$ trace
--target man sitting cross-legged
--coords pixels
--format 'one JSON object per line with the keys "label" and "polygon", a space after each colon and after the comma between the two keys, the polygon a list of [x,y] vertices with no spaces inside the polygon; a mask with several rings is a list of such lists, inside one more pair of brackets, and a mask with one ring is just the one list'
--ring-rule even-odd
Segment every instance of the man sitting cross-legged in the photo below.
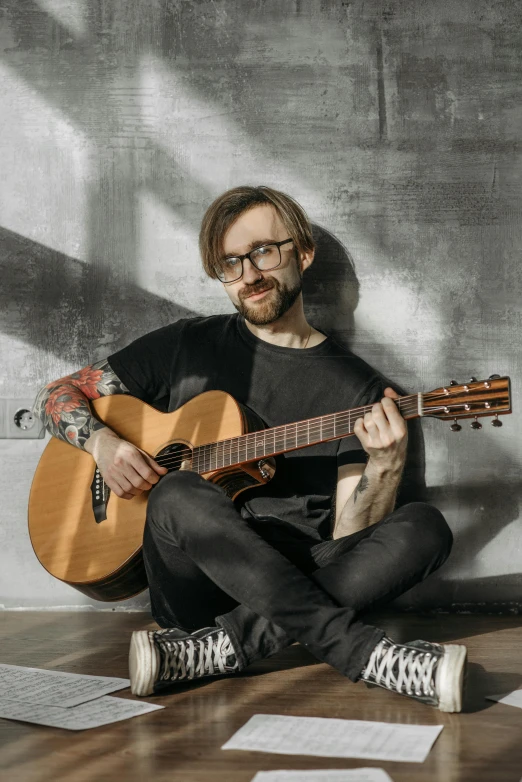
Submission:
{"label": "man sitting cross-legged", "polygon": [[[189,679],[237,672],[296,641],[353,681],[371,682],[450,712],[461,710],[466,647],[423,642],[395,643],[379,628],[361,622],[359,613],[400,595],[438,568],[449,555],[453,537],[440,511],[427,504],[414,502],[395,507],[407,450],[407,426],[394,401],[398,396],[367,363],[309,324],[303,310],[302,277],[315,258],[310,224],[301,207],[290,196],[266,187],[239,187],[225,193],[209,207],[202,222],[200,245],[205,273],[220,282],[238,313],[183,319],[146,335],[101,362],[43,388],[36,403],[52,434],[90,452],[112,492],[128,500],[150,489],[143,546],[153,616],[163,630],[134,632],[130,650],[131,690],[140,696]],[[367,405],[369,412],[355,423],[355,437],[332,440],[280,456],[274,479],[233,499],[221,488],[189,469],[170,472],[102,424],[92,413],[88,400],[106,394],[129,393],[161,410],[171,412],[208,389],[226,391],[271,427]]]}

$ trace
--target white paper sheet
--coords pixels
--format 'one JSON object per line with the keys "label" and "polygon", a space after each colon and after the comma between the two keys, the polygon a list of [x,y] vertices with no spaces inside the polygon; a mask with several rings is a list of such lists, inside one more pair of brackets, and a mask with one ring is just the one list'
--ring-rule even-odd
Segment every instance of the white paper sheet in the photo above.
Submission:
{"label": "white paper sheet", "polygon": [[108,696],[105,696],[73,707],[65,708],[43,704],[34,704],[11,701],[4,699],[0,699],[0,718],[18,720],[47,726],[56,727],[72,730],[82,730],[96,727],[138,716],[165,707],[152,704]]}
{"label": "white paper sheet", "polygon": [[93,700],[109,693],[129,687],[131,681],[121,678],[84,675],[12,665],[0,664],[0,700],[5,700],[32,703],[38,703],[64,707],[69,707]]}
{"label": "white paper sheet", "polygon": [[410,762],[423,762],[443,727],[384,723],[367,721],[273,715],[254,715],[221,749],[253,750],[275,753],[358,758]]}
{"label": "white paper sheet", "polygon": [[258,772],[251,782],[393,782],[390,776],[382,769],[370,768],[356,768],[358,769],[340,770],[321,770],[299,771],[282,770],[276,771]]}
{"label": "white paper sheet", "polygon": [[486,696],[486,700],[487,699],[495,701],[516,707],[522,708],[522,690],[516,690],[511,692],[497,695],[492,695]]}

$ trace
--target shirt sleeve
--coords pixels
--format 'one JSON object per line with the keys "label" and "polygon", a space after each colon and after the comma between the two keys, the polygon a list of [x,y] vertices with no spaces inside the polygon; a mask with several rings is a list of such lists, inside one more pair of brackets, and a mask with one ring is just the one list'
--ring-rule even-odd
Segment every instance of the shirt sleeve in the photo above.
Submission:
{"label": "shirt sleeve", "polygon": [[[359,439],[354,435],[340,439],[337,454],[337,464],[338,468],[344,465],[351,464],[366,464],[369,455],[364,451]],[[380,401],[384,395],[384,384],[381,378],[375,377],[366,387],[361,394],[356,400],[354,407],[368,406]]]}
{"label": "shirt sleeve", "polygon": [[109,356],[107,360],[111,368],[128,389],[133,396],[163,411],[167,411],[170,394],[172,368],[176,359],[186,320],[182,319],[174,323],[151,332],[137,339],[124,348]]}

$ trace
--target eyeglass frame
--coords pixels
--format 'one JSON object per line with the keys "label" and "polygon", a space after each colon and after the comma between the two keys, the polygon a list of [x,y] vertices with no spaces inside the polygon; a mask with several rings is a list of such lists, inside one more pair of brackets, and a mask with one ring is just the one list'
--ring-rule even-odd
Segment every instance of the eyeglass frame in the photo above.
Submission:
{"label": "eyeglass frame", "polygon": [[[259,271],[270,271],[280,266],[282,262],[281,246],[290,242],[294,242],[293,238],[287,238],[289,239],[278,242],[268,242],[253,248],[250,252],[243,255],[231,255],[226,257],[226,259],[234,258],[239,260],[241,263],[241,275],[233,280],[225,281],[220,279],[218,274],[218,279],[222,284],[226,285],[234,283],[238,281],[243,277],[244,271],[244,259],[248,258],[253,267]],[[280,259],[277,265],[264,270],[263,269],[259,269],[255,262],[251,259],[251,254],[265,247],[269,247],[274,245],[278,248]]]}

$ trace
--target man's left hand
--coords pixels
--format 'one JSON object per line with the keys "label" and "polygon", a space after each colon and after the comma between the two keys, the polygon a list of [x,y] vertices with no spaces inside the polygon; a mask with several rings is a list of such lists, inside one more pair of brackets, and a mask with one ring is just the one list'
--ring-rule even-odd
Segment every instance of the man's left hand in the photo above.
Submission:
{"label": "man's left hand", "polygon": [[393,400],[400,397],[392,388],[387,387],[384,392],[384,397],[381,402],[373,405],[371,411],[355,422],[354,431],[364,449],[368,453],[373,464],[384,471],[390,471],[402,470],[405,462],[408,436],[407,425]]}

